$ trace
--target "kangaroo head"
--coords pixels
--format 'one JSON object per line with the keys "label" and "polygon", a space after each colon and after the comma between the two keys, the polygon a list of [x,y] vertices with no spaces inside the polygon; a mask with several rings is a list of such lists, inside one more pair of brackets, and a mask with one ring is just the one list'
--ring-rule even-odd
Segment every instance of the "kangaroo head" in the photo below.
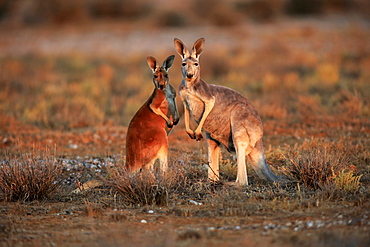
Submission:
{"label": "kangaroo head", "polygon": [[161,90],[165,89],[167,84],[169,80],[168,75],[168,71],[172,65],[174,61],[174,55],[170,55],[163,63],[162,66],[159,65],[154,57],[148,56],[147,58],[147,62],[153,73],[153,82],[156,88]]}
{"label": "kangaroo head", "polygon": [[181,56],[182,60],[182,73],[183,79],[187,79],[185,80],[190,81],[196,80],[200,78],[200,72],[199,57],[202,53],[205,42],[205,39],[203,38],[198,39],[194,44],[191,53],[188,50],[182,41],[176,38],[175,37],[174,42],[177,53]]}

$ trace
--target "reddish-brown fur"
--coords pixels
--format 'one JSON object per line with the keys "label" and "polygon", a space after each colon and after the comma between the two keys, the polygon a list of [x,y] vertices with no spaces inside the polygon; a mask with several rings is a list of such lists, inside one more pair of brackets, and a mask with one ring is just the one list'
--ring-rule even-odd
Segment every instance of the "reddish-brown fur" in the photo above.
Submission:
{"label": "reddish-brown fur", "polygon": [[167,163],[168,141],[167,134],[174,124],[177,124],[179,117],[177,110],[175,99],[176,94],[174,88],[168,81],[168,70],[172,65],[175,56],[171,55],[166,59],[161,67],[153,57],[148,57],[148,64],[153,72],[153,80],[155,88],[151,96],[137,112],[132,119],[128,128],[126,140],[126,166],[129,171],[134,172],[143,169],[151,169],[158,158],[160,162],[160,167],[163,172],[167,169]]}

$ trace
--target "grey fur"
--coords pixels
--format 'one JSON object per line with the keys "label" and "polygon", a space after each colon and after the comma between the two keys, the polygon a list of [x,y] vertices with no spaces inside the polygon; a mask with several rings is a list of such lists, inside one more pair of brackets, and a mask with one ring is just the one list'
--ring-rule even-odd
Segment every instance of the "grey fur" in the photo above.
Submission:
{"label": "grey fur", "polygon": [[[264,151],[262,142],[263,130],[262,122],[256,109],[249,100],[236,91],[226,87],[208,84],[200,78],[200,70],[199,57],[203,50],[205,40],[202,38],[195,41],[191,54],[187,49],[181,40],[175,38],[174,42],[176,50],[182,58],[182,81],[179,87],[179,93],[180,97],[183,102],[185,111],[185,126],[187,132],[191,139],[201,140],[203,137],[201,131],[205,131],[208,144],[209,167],[208,176],[211,180],[219,180],[219,154],[221,145],[225,146],[229,152],[236,152],[237,156],[238,169],[236,182],[240,184],[248,184],[245,157],[247,156],[250,161],[252,166],[260,178],[272,182],[280,180],[280,178],[271,171],[265,160]],[[191,130],[189,126],[189,115],[191,114],[198,125],[195,131]]]}

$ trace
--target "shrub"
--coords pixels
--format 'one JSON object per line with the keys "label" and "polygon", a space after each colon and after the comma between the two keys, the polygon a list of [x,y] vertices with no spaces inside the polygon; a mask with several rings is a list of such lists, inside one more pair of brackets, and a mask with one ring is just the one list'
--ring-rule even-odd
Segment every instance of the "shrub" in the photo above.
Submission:
{"label": "shrub", "polygon": [[113,19],[116,18],[133,20],[144,17],[145,15],[149,14],[152,9],[151,3],[144,1],[135,1],[111,0],[99,1],[91,0],[93,1],[88,1],[87,6],[89,10],[91,16],[97,18],[109,18]]}
{"label": "shrub", "polygon": [[340,191],[352,193],[353,192],[357,192],[360,187],[360,180],[362,176],[363,175],[356,176],[354,175],[352,170],[346,171],[348,170],[342,170],[337,173],[336,174],[333,170],[333,181],[336,189]]}
{"label": "shrub", "polygon": [[323,118],[323,116],[327,115],[325,110],[326,110],[322,105],[321,99],[319,95],[300,95],[298,96],[297,109],[298,113],[304,123],[311,123],[316,122]]}
{"label": "shrub", "polygon": [[306,0],[288,0],[285,7],[285,12],[289,15],[308,15],[319,14],[322,12],[323,6],[324,1],[320,0],[310,0],[312,1]]}
{"label": "shrub", "polygon": [[220,162],[220,171],[223,180],[233,181],[236,179],[237,171],[237,165],[233,160],[227,159],[222,159]]}
{"label": "shrub", "polygon": [[338,108],[339,108],[343,116],[346,116],[346,119],[350,119],[352,120],[365,116],[365,118],[368,114],[366,112],[366,101],[361,94],[357,90],[353,92],[353,93],[347,90],[341,90],[339,98],[340,103]]}
{"label": "shrub", "polygon": [[162,14],[158,16],[157,21],[160,26],[165,27],[183,27],[187,26],[188,22],[188,21],[185,16],[182,15],[182,13],[176,12],[167,12],[165,13],[160,13]]}
{"label": "shrub", "polygon": [[353,198],[357,198],[358,193],[360,188],[360,181],[362,174],[357,176],[353,174],[352,170],[343,169],[342,171],[336,172],[333,171],[332,178],[330,182],[323,185],[320,192],[317,194],[317,198],[325,200],[329,199],[332,200],[340,200],[344,198],[348,200],[348,199]]}
{"label": "shrub", "polygon": [[277,0],[273,1],[263,0],[251,0],[249,1],[237,1],[235,4],[235,10],[240,12],[242,13],[253,20],[258,21],[267,21],[271,20],[276,17],[278,13],[282,11],[282,5],[283,5],[282,1]]}
{"label": "shrub", "polygon": [[238,13],[233,10],[231,5],[224,1],[216,0],[194,0],[192,3],[193,8],[191,8],[191,12],[195,13],[197,17],[203,22],[208,21],[212,24],[219,26],[232,26],[236,25],[240,23],[241,19]]}
{"label": "shrub", "polygon": [[0,164],[0,189],[5,196],[5,201],[28,200],[35,200],[44,199],[52,195],[58,187],[61,181],[60,177],[62,170],[56,163],[56,160],[48,154],[41,158],[36,156],[33,152],[30,154],[24,154],[19,157],[11,158],[5,161]]}
{"label": "shrub", "polygon": [[354,180],[358,182],[358,180],[353,178],[349,178],[347,174],[342,172],[345,170],[350,170],[351,166],[351,160],[354,159],[351,147],[343,140],[336,143],[332,142],[315,139],[307,140],[299,147],[289,151],[286,156],[288,168],[287,175],[293,179],[302,183],[308,188],[317,189],[323,188],[329,184],[337,183],[339,187],[337,188],[341,189],[349,185],[353,188],[355,185],[348,181]]}
{"label": "shrub", "polygon": [[168,205],[171,198],[177,191],[184,187],[186,181],[186,177],[184,171],[178,168],[171,169],[164,175],[160,172],[143,171],[139,172],[131,173],[124,169],[118,169],[115,171],[111,171],[111,177],[105,181],[106,185],[121,196],[123,202],[130,205]]}

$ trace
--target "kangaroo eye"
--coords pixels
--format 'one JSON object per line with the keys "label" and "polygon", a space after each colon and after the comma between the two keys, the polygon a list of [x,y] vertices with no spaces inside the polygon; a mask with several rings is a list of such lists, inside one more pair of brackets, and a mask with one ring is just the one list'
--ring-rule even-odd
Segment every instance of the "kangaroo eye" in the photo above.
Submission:
{"label": "kangaroo eye", "polygon": [[200,65],[198,63],[194,63],[195,67],[196,66]]}
{"label": "kangaroo eye", "polygon": [[166,74],[163,76],[166,78],[168,78],[168,75]]}
{"label": "kangaroo eye", "polygon": [[158,78],[158,75],[154,75],[154,78]]}
{"label": "kangaroo eye", "polygon": [[186,66],[186,63],[182,63],[182,66]]}

